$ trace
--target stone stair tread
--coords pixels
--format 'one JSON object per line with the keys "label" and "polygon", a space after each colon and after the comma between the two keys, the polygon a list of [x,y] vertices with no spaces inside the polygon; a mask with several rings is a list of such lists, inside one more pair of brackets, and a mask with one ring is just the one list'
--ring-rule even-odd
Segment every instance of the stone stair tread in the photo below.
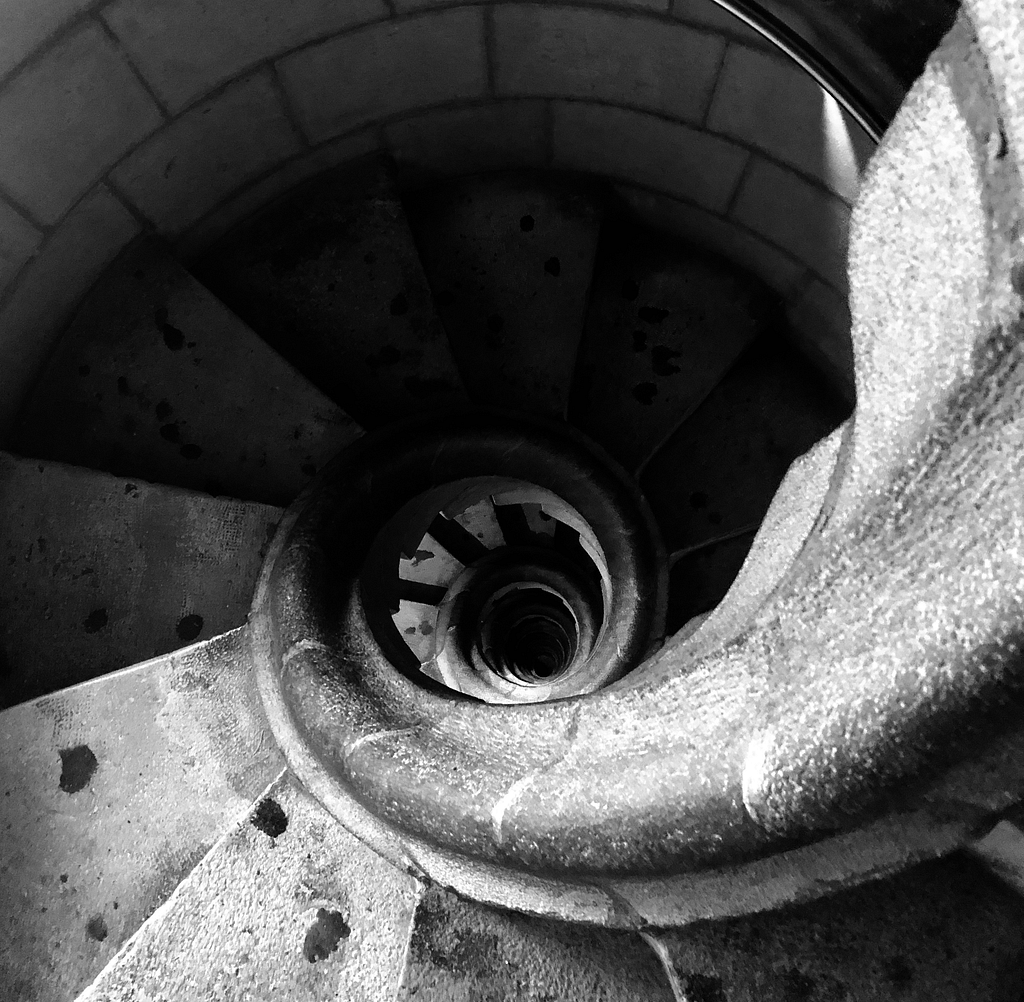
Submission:
{"label": "stone stair tread", "polygon": [[5,972],[5,998],[11,1002],[66,1002],[82,991],[285,765],[265,722],[245,653],[241,629],[154,660],[17,706],[0,713],[0,786],[5,824],[0,825],[0,968]]}
{"label": "stone stair tread", "polygon": [[264,554],[281,515],[279,508],[115,477],[98,471],[0,453],[0,561],[6,570],[0,581],[0,654],[5,670],[0,680],[0,708],[178,649],[187,643],[216,636],[245,622]]}
{"label": "stone stair tread", "polygon": [[578,383],[569,418],[598,442],[630,471],[639,471],[654,452],[707,397],[754,338],[769,328],[775,319],[770,295],[756,280],[703,250],[688,248],[671,239],[631,223],[620,221],[604,225],[579,361]]}
{"label": "stone stair tread", "polygon": [[640,483],[660,525],[670,551],[692,548],[696,550],[673,565],[668,629],[676,630],[691,618],[712,608],[722,600],[744,561],[754,536],[753,532],[705,549],[696,549],[707,542],[761,522],[792,462],[835,428],[847,415],[847,408],[827,391],[807,362],[771,331],[753,342],[715,389],[659,450],[644,469]]}
{"label": "stone stair tread", "polygon": [[541,177],[527,172],[481,176],[455,181],[406,198],[409,219],[438,308],[471,399],[478,404],[522,410],[555,418],[564,418],[571,387],[603,211],[603,199],[594,186],[580,179]]}
{"label": "stone stair tread", "polygon": [[278,355],[176,261],[165,246],[154,241],[128,249],[88,295],[19,415],[10,444],[20,453],[104,470],[114,474],[279,505],[290,503],[320,465],[362,432],[353,421]]}
{"label": "stone stair tread", "polygon": [[322,1002],[327,999],[384,1000],[393,998],[406,950],[420,885],[412,878],[383,861],[336,822],[287,772],[269,787],[246,817],[232,827],[81,996],[79,1002],[185,1002],[200,999],[246,1002]]}
{"label": "stone stair tread", "polygon": [[193,266],[203,281],[278,351],[365,427],[376,427],[432,408],[463,404],[466,396],[441,323],[436,313],[405,214],[386,164],[373,160],[316,178],[218,241]]}
{"label": "stone stair tread", "polygon": [[655,953],[634,933],[564,923],[510,912],[468,901],[438,887],[428,887],[420,898],[413,923],[409,951],[397,997],[400,1002],[447,1002],[451,1000],[495,999],[528,1002],[677,1002]]}

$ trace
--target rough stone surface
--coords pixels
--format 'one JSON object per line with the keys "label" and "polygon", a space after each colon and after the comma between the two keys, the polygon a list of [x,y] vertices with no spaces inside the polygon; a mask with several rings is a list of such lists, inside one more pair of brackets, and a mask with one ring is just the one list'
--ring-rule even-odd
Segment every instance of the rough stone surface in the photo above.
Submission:
{"label": "rough stone surface", "polygon": [[773,310],[767,291],[725,262],[708,257],[705,251],[689,251],[634,225],[605,225],[580,354],[577,387],[570,419],[605,448],[627,469],[636,472],[713,390],[752,339],[771,322]]}
{"label": "rough stone surface", "polygon": [[394,996],[409,938],[419,888],[413,879],[388,865],[337,824],[294,780],[286,776],[268,788],[252,811],[222,838],[162,907],[138,932],[81,997],[83,1002],[183,1002],[202,998],[230,1002],[269,1002],[284,998],[294,1002],[321,1002],[326,999],[378,1002]]}
{"label": "rough stone surface", "polygon": [[793,254],[819,276],[839,290],[845,291],[847,284],[847,250],[850,209],[843,201],[789,170],[754,156],[744,178],[729,216]]}
{"label": "rough stone surface", "polygon": [[[688,630],[681,651],[691,656],[722,646],[748,626],[757,610],[779,584],[814,528],[830,485],[845,427],[842,425],[793,462],[782,481],[747,551],[745,545],[742,565],[722,599],[693,633]],[[742,540],[733,545],[742,546]]]}
{"label": "rough stone surface", "polygon": [[47,225],[56,222],[87,189],[133,145],[153,131],[163,119],[156,105],[132,73],[116,47],[96,23],[87,22],[8,82],[0,93],[0,134],[17,137],[17,142],[5,142],[0,150],[0,184]]}
{"label": "rough stone surface", "polygon": [[0,352],[4,361],[0,371],[0,430],[7,434],[27,391],[81,298],[103,269],[138,232],[138,223],[105,187],[99,186],[84,198],[49,237],[23,272],[15,288],[0,312]]}
{"label": "rough stone surface", "polygon": [[542,96],[613,102],[640,108],[698,124],[705,113],[725,43],[713,36],[658,20],[564,7],[501,5],[494,10],[495,56],[495,83],[499,96]]}
{"label": "rough stone surface", "polygon": [[542,100],[496,102],[464,108],[448,108],[427,112],[385,126],[388,148],[396,163],[399,179],[405,186],[417,186],[466,174],[509,168],[539,168],[545,166],[547,151],[546,106]]}
{"label": "rough stone surface", "polygon": [[243,633],[237,631],[177,653],[5,711],[0,716],[0,932],[0,959],[6,1002],[63,1002],[76,996],[199,861],[214,841],[284,767],[276,746],[267,731],[242,649]]}
{"label": "rough stone surface", "polygon": [[232,191],[301,152],[304,147],[286,115],[281,96],[266,69],[235,84],[181,116],[144,143],[111,173],[113,182],[162,234],[177,234],[209,212]]}
{"label": "rough stone surface", "polygon": [[670,549],[697,546],[729,532],[760,523],[790,464],[846,417],[843,406],[831,397],[814,370],[781,340],[777,329],[768,326],[694,413],[664,445],[644,470],[641,483],[655,511]]}
{"label": "rough stone surface", "polygon": [[674,1002],[672,991],[655,955],[645,947],[637,935],[537,919],[468,902],[432,886],[425,891],[416,909],[408,955],[397,998],[403,1002],[474,1002],[485,999],[538,1002]]}
{"label": "rough stone surface", "polygon": [[555,101],[553,105],[554,125],[554,166],[562,169],[592,172],[665,192],[720,214],[728,208],[750,153],[725,140],[653,116],[615,107],[577,102]]}
{"label": "rough stone surface", "polygon": [[388,13],[384,0],[349,0],[330,4],[317,0],[293,0],[285,5],[273,0],[210,3],[205,0],[115,0],[104,8],[101,14],[125,46],[142,73],[171,110],[177,112],[227,80],[259,62],[278,55],[311,40],[326,37],[362,23],[383,19]]}
{"label": "rough stone surface", "polygon": [[565,415],[585,316],[603,208],[602,193],[578,178],[535,177],[516,173],[455,182],[406,201],[412,231],[468,395],[473,402],[561,418]]}
{"label": "rough stone surface", "polygon": [[1024,987],[1024,954],[1019,946],[1024,929],[1024,905],[1019,897],[999,886],[974,863],[960,856],[924,866],[894,879],[850,891],[811,904],[760,915],[648,934],[653,947],[664,956],[675,982],[676,998],[701,1002],[977,1002],[1017,1002]]}
{"label": "rough stone surface", "polygon": [[288,504],[322,464],[361,433],[357,425],[276,354],[241,321],[176,263],[157,243],[130,249],[96,286],[58,347],[19,417],[12,441],[19,452],[109,471],[120,475],[280,505]]}
{"label": "rough stone surface", "polygon": [[484,97],[487,87],[483,11],[477,7],[450,10],[394,23],[387,23],[355,31],[302,50],[277,63],[284,86],[308,138],[317,143],[370,121],[433,104]]}
{"label": "rough stone surface", "polygon": [[196,267],[200,277],[284,356],[366,426],[373,427],[432,408],[461,404],[466,399],[447,339],[436,314],[404,211],[385,168],[374,159],[316,179],[209,249]]}
{"label": "rough stone surface", "polygon": [[0,567],[0,663],[5,671],[0,681],[0,706],[10,705],[176,649],[187,643],[215,636],[244,623],[265,549],[280,517],[280,509],[119,479],[107,474],[0,454]]}

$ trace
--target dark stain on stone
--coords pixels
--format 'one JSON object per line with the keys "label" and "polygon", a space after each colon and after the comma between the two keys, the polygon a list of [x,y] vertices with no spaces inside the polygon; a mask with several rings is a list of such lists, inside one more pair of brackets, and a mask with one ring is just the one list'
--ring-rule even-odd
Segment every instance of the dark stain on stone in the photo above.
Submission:
{"label": "dark stain on stone", "polygon": [[201,447],[195,444],[190,443],[182,446],[179,451],[181,456],[187,460],[195,460],[201,457],[203,451]]}
{"label": "dark stain on stone", "polygon": [[640,291],[638,283],[632,279],[625,279],[621,288],[621,295],[623,299],[631,302],[637,299]]}
{"label": "dark stain on stone", "polygon": [[178,443],[180,439],[180,425],[176,422],[161,425],[159,432],[162,438],[171,443]]}
{"label": "dark stain on stone", "polygon": [[59,879],[62,884],[66,884],[69,878],[68,874],[64,873],[66,874],[61,874]]}
{"label": "dark stain on stone", "polygon": [[1011,283],[1013,288],[1019,295],[1024,296],[1024,262],[1018,262],[1011,268]]}
{"label": "dark stain on stone", "polygon": [[79,367],[78,372],[80,376],[87,376],[91,373],[91,368],[88,364],[84,364]]}
{"label": "dark stain on stone", "polygon": [[316,919],[307,931],[303,946],[303,954],[308,962],[313,963],[326,959],[337,950],[342,940],[347,939],[352,931],[341,912],[319,908]]}
{"label": "dark stain on stone", "polygon": [[1005,158],[1008,152],[1008,140],[1004,129],[1000,126],[999,131],[1000,143],[996,158],[1001,160]]}
{"label": "dark stain on stone", "polygon": [[86,633],[95,633],[104,628],[108,622],[108,615],[105,608],[99,608],[90,612],[83,622],[83,627]]}
{"label": "dark stain on stone", "polygon": [[557,256],[553,256],[546,261],[544,265],[545,272],[553,277],[558,277],[560,274],[560,262]]}
{"label": "dark stain on stone", "polygon": [[913,983],[913,973],[905,957],[897,955],[886,959],[883,965],[884,978],[898,990],[906,990]]}
{"label": "dark stain on stone", "polygon": [[102,916],[97,915],[90,918],[86,925],[86,930],[89,936],[98,942],[102,942],[107,938],[108,930],[106,923]]}
{"label": "dark stain on stone", "polygon": [[184,347],[185,339],[183,332],[168,322],[168,312],[166,308],[158,308],[155,314],[155,321],[158,328],[162,333],[164,342],[168,349],[176,352]]}
{"label": "dark stain on stone", "polygon": [[721,979],[713,976],[693,973],[680,977],[687,1002],[727,1002]]}
{"label": "dark stain on stone", "polygon": [[423,398],[451,391],[451,385],[446,379],[438,377],[426,378],[415,375],[408,375],[403,381],[403,385],[410,395],[417,398]]}
{"label": "dark stain on stone", "polygon": [[680,368],[672,364],[672,360],[680,357],[680,352],[675,351],[664,345],[655,345],[652,350],[652,367],[655,374],[659,376],[669,376],[680,372]]}
{"label": "dark stain on stone", "polygon": [[639,330],[633,331],[633,348],[634,352],[641,352],[647,348],[647,336],[646,332]]}
{"label": "dark stain on stone", "polygon": [[648,323],[655,324],[659,324],[668,316],[670,311],[664,309],[648,306],[643,306],[638,311],[638,315],[640,319]]}
{"label": "dark stain on stone", "polygon": [[391,316],[401,316],[408,313],[409,307],[407,296],[402,292],[393,297],[389,305],[389,309]]}
{"label": "dark stain on stone", "polygon": [[62,769],[59,784],[60,789],[65,793],[72,794],[79,792],[87,786],[95,772],[98,765],[97,759],[88,745],[81,744],[75,746],[59,750]]}
{"label": "dark stain on stone", "polygon": [[655,384],[650,382],[644,382],[633,387],[632,394],[637,401],[646,406],[652,404],[657,392],[657,388]]}
{"label": "dark stain on stone", "polygon": [[317,470],[316,466],[312,463],[304,463],[301,467],[301,472],[308,477],[312,477],[316,474]]}
{"label": "dark stain on stone", "polygon": [[177,635],[182,641],[187,643],[196,639],[202,631],[204,623],[203,617],[193,612],[182,617],[178,622],[176,628]]}
{"label": "dark stain on stone", "polygon": [[124,491],[126,495],[137,493],[138,489],[136,485],[130,482],[125,484]]}
{"label": "dark stain on stone", "polygon": [[528,232],[534,230],[535,222],[532,215],[526,214],[521,217],[520,222],[520,229],[524,232]]}
{"label": "dark stain on stone", "polygon": [[288,822],[287,816],[276,800],[271,797],[265,797],[256,807],[251,818],[252,825],[273,839],[283,834],[287,828]]}
{"label": "dark stain on stone", "polygon": [[155,407],[155,414],[158,420],[164,421],[173,411],[171,404],[166,400],[160,400]]}
{"label": "dark stain on stone", "polygon": [[122,396],[131,396],[131,391],[127,379],[123,375],[118,377],[117,382],[118,393]]}

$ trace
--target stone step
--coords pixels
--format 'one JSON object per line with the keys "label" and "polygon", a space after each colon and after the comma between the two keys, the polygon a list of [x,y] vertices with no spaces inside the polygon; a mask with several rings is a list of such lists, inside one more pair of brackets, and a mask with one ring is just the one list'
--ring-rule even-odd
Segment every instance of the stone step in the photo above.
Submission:
{"label": "stone step", "polygon": [[376,427],[427,409],[464,403],[465,397],[445,334],[436,313],[405,215],[386,167],[376,160],[316,178],[216,243],[193,265],[200,278],[279,352],[366,427]]}
{"label": "stone step", "polygon": [[280,505],[290,503],[317,468],[361,433],[351,419],[281,358],[171,257],[164,245],[154,242],[130,247],[94,287],[61,341],[19,417],[10,444],[19,453],[100,469],[118,475]]}
{"label": "stone step", "polygon": [[323,1002],[330,999],[382,1002],[393,998],[407,946],[420,886],[413,878],[390,866],[340,826],[287,772],[267,789],[248,814],[226,833],[164,904],[125,945],[78,1002],[191,1002],[200,998],[224,1002]]}
{"label": "stone step", "polygon": [[430,284],[470,398],[476,403],[560,418],[565,416],[588,297],[603,208],[603,196],[584,180],[517,173],[476,177],[454,182],[405,198],[409,219]]}
{"label": "stone step", "polygon": [[172,651],[244,624],[263,557],[282,512],[278,508],[116,477],[88,469],[0,453],[0,610],[0,708]]}
{"label": "stone step", "polygon": [[255,696],[241,629],[212,640],[6,710],[0,716],[0,781],[4,824],[0,825],[0,967],[4,972],[4,998],[12,1002],[66,1002],[82,991],[285,766]]}
{"label": "stone step", "polygon": [[655,451],[706,398],[754,338],[768,328],[774,319],[768,291],[751,277],[702,250],[694,250],[650,230],[618,220],[604,227],[580,356],[579,381],[569,418],[600,443],[631,472],[640,471]]}

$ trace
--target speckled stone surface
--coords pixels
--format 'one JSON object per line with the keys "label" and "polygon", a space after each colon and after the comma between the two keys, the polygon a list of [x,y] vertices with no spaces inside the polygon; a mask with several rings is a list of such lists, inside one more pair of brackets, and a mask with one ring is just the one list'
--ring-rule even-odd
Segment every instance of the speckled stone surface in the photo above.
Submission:
{"label": "speckled stone surface", "polygon": [[695,925],[685,930],[647,933],[648,941],[663,958],[675,988],[677,1002],[1018,1002],[1024,985],[1024,902],[984,873],[979,865],[960,856],[919,867],[894,879],[870,885],[810,904],[754,916]]}
{"label": "speckled stone surface", "polygon": [[290,1002],[382,1002],[394,996],[419,888],[413,879],[390,867],[337,824],[287,774],[268,788],[249,812],[216,845],[162,907],[138,931],[84,994],[79,1002],[268,1002],[286,999]]}
{"label": "speckled stone surface", "polygon": [[242,630],[237,631],[164,657],[7,710],[0,714],[0,969],[4,1002],[66,1002],[82,990],[188,874],[233,821],[283,768],[283,760],[267,729],[252,687],[251,671],[242,654]]}

